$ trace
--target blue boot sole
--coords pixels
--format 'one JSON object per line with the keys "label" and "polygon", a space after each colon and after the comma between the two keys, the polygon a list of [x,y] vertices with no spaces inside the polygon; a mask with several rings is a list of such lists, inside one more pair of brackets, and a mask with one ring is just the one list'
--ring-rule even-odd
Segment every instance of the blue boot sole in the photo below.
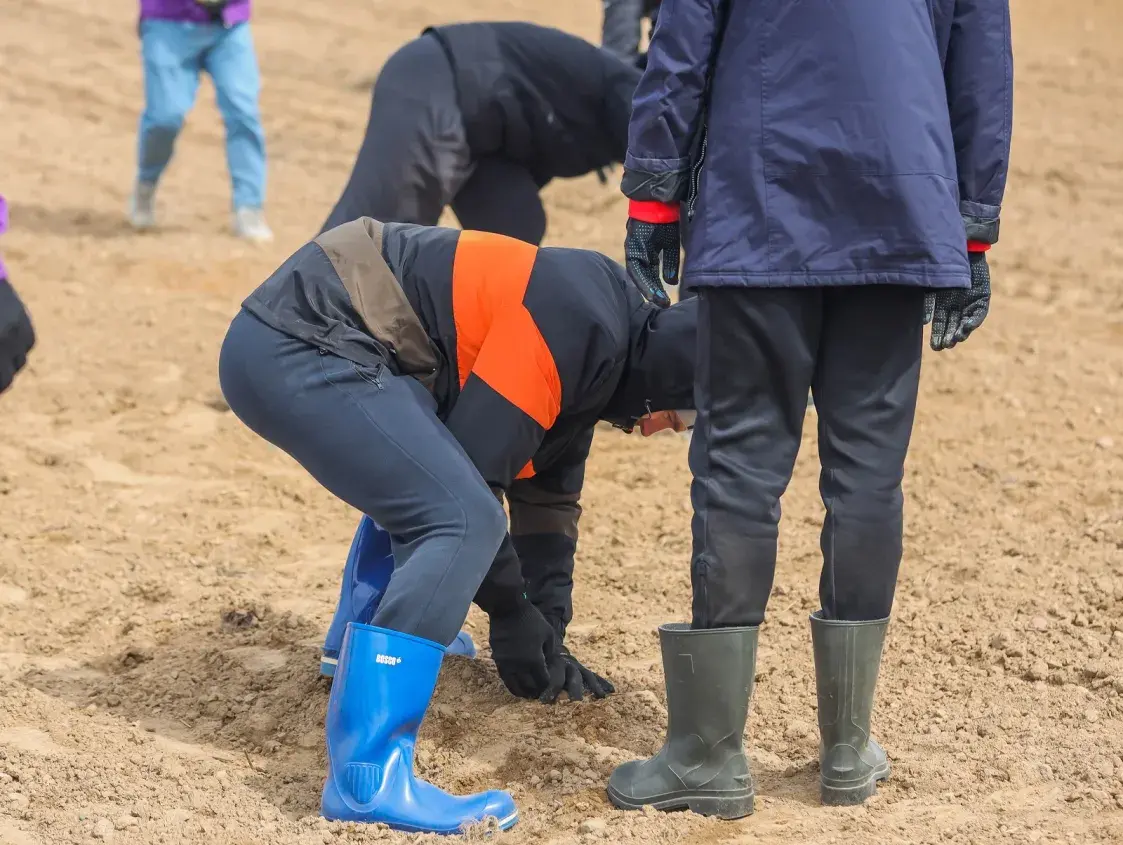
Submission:
{"label": "blue boot sole", "polygon": [[[359,823],[384,824],[390,829],[398,832],[418,834],[433,834],[445,836],[453,836],[462,834],[462,829],[444,830],[434,830],[412,825],[376,820],[364,821],[357,819],[328,819],[334,821],[350,821]],[[519,821],[519,815],[517,811],[502,819],[497,819],[497,825],[500,831],[507,831],[514,827]]]}

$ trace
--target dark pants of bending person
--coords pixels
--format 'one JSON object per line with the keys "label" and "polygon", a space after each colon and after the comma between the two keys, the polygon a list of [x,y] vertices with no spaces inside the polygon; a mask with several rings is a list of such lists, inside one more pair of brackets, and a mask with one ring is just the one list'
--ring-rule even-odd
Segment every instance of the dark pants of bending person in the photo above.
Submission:
{"label": "dark pants of bending person", "polygon": [[762,622],[775,573],[780,500],[790,480],[801,439],[810,387],[819,419],[820,490],[827,511],[820,538],[823,558],[819,600],[827,618],[849,621],[881,619],[890,614],[902,552],[902,476],[915,413],[922,352],[923,289],[881,285],[855,287],[782,289],[699,288],[698,356],[695,393],[698,413],[690,451],[693,507],[693,627],[755,626]]}
{"label": "dark pants of bending person", "polygon": [[433,35],[425,35],[401,48],[385,64],[374,86],[367,129],[347,185],[321,232],[366,215],[379,221],[436,225],[444,208],[450,205],[463,228],[502,234],[539,245],[545,233],[546,221],[537,183],[527,168],[499,157],[474,157],[469,148],[457,96],[455,78],[445,53]]}
{"label": "dark pants of bending person", "polygon": [[506,518],[500,505],[458,443],[435,415],[435,400],[418,380],[393,375],[387,366],[362,366],[283,334],[243,311],[234,319],[219,356],[222,392],[234,413],[253,431],[293,457],[326,489],[385,528],[391,536],[396,569],[371,624],[448,645],[457,636],[478,587],[492,563],[506,532]]}

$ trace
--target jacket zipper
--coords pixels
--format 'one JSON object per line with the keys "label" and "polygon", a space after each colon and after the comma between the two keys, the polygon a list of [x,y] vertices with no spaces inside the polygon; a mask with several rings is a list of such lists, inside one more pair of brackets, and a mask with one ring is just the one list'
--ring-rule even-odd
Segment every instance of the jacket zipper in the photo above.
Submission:
{"label": "jacket zipper", "polygon": [[692,221],[695,213],[695,205],[698,197],[701,171],[705,157],[708,134],[704,128],[699,156],[692,169],[691,178],[691,185],[688,200],[688,206],[687,217],[688,221]]}

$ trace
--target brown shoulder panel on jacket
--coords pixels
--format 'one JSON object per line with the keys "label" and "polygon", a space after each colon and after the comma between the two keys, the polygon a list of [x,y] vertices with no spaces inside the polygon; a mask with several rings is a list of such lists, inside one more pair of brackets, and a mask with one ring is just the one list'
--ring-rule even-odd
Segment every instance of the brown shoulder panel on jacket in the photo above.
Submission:
{"label": "brown shoulder panel on jacket", "polygon": [[405,374],[423,376],[434,372],[438,364],[438,359],[429,337],[409,302],[399,282],[382,257],[383,223],[368,217],[364,217],[343,224],[321,234],[314,240],[324,251],[340,278],[355,308],[372,336],[392,350],[398,365]]}

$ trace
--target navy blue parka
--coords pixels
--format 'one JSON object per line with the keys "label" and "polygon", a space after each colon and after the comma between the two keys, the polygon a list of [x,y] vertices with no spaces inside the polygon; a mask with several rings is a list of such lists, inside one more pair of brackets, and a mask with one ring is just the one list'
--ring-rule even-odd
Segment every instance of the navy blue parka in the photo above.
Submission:
{"label": "navy blue parka", "polygon": [[970,286],[965,241],[996,242],[1008,166],[1012,113],[1012,62],[1008,0],[664,0],[633,105],[622,190],[633,199],[684,203],[684,282],[691,286],[815,286],[887,283],[939,288]]}

